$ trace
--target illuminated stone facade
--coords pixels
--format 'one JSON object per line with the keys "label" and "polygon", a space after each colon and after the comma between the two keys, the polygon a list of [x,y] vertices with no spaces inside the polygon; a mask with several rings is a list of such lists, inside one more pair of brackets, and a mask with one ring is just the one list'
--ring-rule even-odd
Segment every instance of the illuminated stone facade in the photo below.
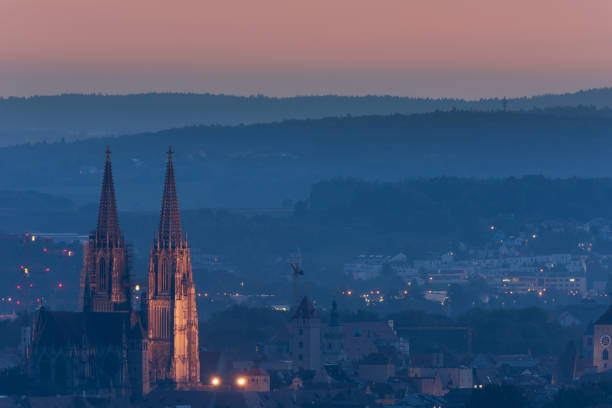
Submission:
{"label": "illuminated stone facade", "polygon": [[29,347],[27,352],[29,372],[37,384],[56,393],[107,392],[134,396],[148,393],[152,388],[165,387],[184,389],[197,388],[200,374],[198,343],[198,320],[188,241],[182,233],[171,152],[168,161],[162,204],[159,231],[150,254],[147,291],[142,294],[142,307],[140,311],[133,311],[127,247],[119,226],[110,158],[110,153],[107,149],[97,228],[92,232],[84,254],[84,264],[81,276],[81,312],[58,312],[41,309],[36,314]]}
{"label": "illuminated stone facade", "polygon": [[110,157],[110,152],[107,148],[105,166],[99,210],[97,229],[91,233],[84,252],[84,264],[81,279],[81,306],[83,311],[94,312],[128,312],[130,308],[130,281],[125,240],[119,228],[116,202]]}
{"label": "illuminated stone facade", "polygon": [[159,230],[150,254],[148,278],[148,291],[143,306],[147,317],[150,357],[151,381],[155,383],[166,383],[173,384],[180,388],[188,388],[199,383],[198,323],[195,294],[190,258],[190,249],[186,237],[182,233],[174,175],[171,150],[169,155],[163,196]]}

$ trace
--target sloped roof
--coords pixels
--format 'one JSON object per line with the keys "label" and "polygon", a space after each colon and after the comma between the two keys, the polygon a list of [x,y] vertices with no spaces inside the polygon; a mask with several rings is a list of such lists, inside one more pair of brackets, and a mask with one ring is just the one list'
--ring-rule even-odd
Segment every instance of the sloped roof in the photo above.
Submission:
{"label": "sloped roof", "polygon": [[595,323],[595,325],[612,325],[612,305],[610,305],[610,306],[607,310]]}
{"label": "sloped roof", "polygon": [[584,335],[593,335],[594,333],[594,324],[592,320],[587,326],[585,330]]}
{"label": "sloped roof", "polygon": [[469,367],[472,368],[492,368],[496,367],[496,364],[494,360],[489,355],[481,353],[480,353],[470,362]]}
{"label": "sloped roof", "polygon": [[389,358],[383,354],[382,353],[374,352],[376,353],[371,353],[365,356],[360,362],[361,365],[382,365],[389,364],[390,362]]}
{"label": "sloped roof", "polygon": [[382,343],[392,343],[398,340],[396,333],[391,328],[387,322],[343,322],[344,340],[344,350],[349,360],[358,360],[365,356],[378,350],[376,345]]}
{"label": "sloped roof", "polygon": [[249,368],[246,374],[248,376],[269,376],[270,374],[264,369],[260,367],[256,366]]}
{"label": "sloped roof", "polygon": [[293,316],[294,319],[309,319],[317,317],[317,314],[312,303],[308,297],[305,295]]}
{"label": "sloped roof", "polygon": [[65,312],[51,311],[41,308],[37,314],[35,322],[33,342],[38,345],[45,346],[66,347],[64,346],[89,344],[94,345],[121,345],[124,340],[124,336],[134,338],[141,338],[144,334],[138,315],[130,313],[101,313],[79,312]]}

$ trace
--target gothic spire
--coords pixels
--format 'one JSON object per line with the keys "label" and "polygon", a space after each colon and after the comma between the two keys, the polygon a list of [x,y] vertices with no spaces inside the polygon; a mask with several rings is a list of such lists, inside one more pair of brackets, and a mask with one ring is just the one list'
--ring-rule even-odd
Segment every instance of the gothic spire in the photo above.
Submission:
{"label": "gothic spire", "polygon": [[339,326],[339,319],[337,307],[337,302],[336,304],[335,298],[332,303],[332,308],[330,316],[330,326]]}
{"label": "gothic spire", "polygon": [[170,146],[168,153],[168,158],[163,195],[160,221],[159,234],[160,240],[164,246],[173,246],[182,241],[182,235],[180,218],[173,167],[172,156],[173,152]]}
{"label": "gothic spire", "polygon": [[110,158],[110,150],[107,145],[106,154],[106,158],[103,181],[99,209],[99,214],[96,235],[97,239],[107,241],[110,243],[115,243],[119,241],[120,235],[113,179],[112,172],[112,166]]}

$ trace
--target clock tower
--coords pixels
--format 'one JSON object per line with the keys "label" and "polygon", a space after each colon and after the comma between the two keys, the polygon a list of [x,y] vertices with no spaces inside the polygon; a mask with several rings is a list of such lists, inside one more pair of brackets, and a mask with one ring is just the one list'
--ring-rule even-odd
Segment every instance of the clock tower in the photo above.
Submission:
{"label": "clock tower", "polygon": [[594,323],[593,344],[593,365],[597,372],[604,372],[612,369],[612,304],[609,309]]}

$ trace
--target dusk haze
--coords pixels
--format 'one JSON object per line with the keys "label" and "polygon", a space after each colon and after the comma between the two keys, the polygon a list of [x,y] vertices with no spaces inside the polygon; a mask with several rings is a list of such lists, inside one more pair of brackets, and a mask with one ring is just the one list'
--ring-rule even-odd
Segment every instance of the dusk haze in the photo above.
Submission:
{"label": "dusk haze", "polygon": [[0,408],[612,408],[612,0],[0,0]]}
{"label": "dusk haze", "polygon": [[346,95],[381,94],[408,96],[476,98],[498,96],[518,96],[569,91],[610,85],[612,28],[612,2],[605,0],[537,0],[498,1],[484,0],[387,0],[375,2],[364,0],[307,1],[303,2],[272,0],[247,1],[147,0],[85,2],[78,0],[7,0],[0,3],[0,93],[5,96],[83,92],[125,93],[150,91],[208,92],[247,95],[261,93],[273,96],[307,95],[336,93]]}

